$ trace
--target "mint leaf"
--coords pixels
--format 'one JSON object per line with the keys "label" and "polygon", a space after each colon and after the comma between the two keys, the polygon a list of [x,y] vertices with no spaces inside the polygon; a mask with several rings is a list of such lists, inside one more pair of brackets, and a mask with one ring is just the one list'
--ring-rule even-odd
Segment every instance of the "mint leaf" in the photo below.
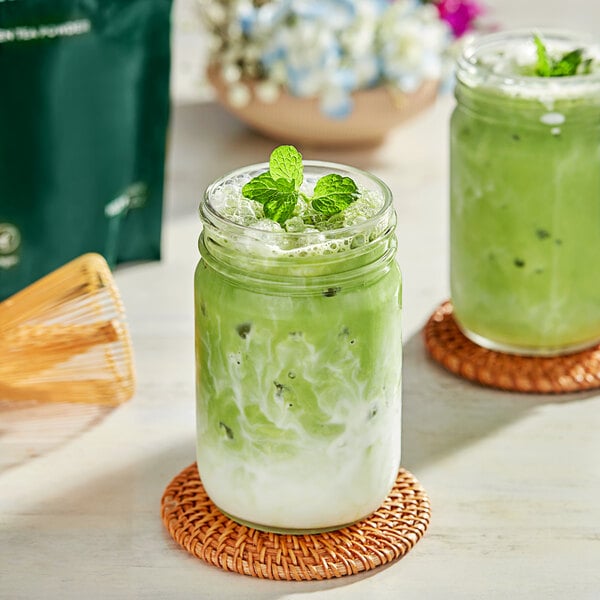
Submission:
{"label": "mint leaf", "polygon": [[281,194],[277,197],[265,203],[264,208],[264,212],[265,216],[277,222],[283,226],[287,220],[293,216],[294,211],[298,197],[294,190],[291,192]]}
{"label": "mint leaf", "polygon": [[303,170],[302,155],[292,146],[280,146],[274,150],[270,156],[269,171],[261,174],[250,181],[241,189],[244,197],[258,202],[264,205],[264,213],[266,217],[277,222],[282,225],[292,216],[298,199],[298,190],[303,180]]}
{"label": "mint leaf", "polygon": [[275,180],[268,171],[250,180],[242,189],[243,196],[249,199],[265,204],[270,201],[276,199],[282,194],[284,195],[294,191],[294,183],[281,179]]}
{"label": "mint leaf", "polygon": [[358,190],[356,185],[352,179],[348,177],[343,177],[337,174],[331,174],[323,177],[316,184],[311,202],[312,208],[316,211],[326,215],[333,215],[338,213],[346,208],[358,198]]}
{"label": "mint leaf", "polygon": [[303,169],[302,156],[294,146],[286,145],[277,147],[271,154],[269,163],[270,173],[273,179],[283,179],[294,182],[295,189],[298,190],[303,180]]}
{"label": "mint leaf", "polygon": [[583,60],[583,49],[579,48],[566,53],[558,59],[553,59],[549,56],[546,48],[540,37],[534,34],[534,41],[537,51],[537,62],[534,71],[536,75],[543,77],[559,77],[576,75],[580,66],[582,66],[582,74],[588,74],[591,72],[592,59]]}
{"label": "mint leaf", "polygon": [[547,77],[551,76],[551,69],[550,60],[548,56],[547,50],[544,44],[541,39],[538,35],[534,35],[534,42],[536,46],[537,54],[537,61],[535,69],[535,72],[538,76]]}
{"label": "mint leaf", "polygon": [[578,68],[582,61],[583,49],[577,49],[563,55],[563,57],[552,65],[551,76],[571,76],[576,74]]}
{"label": "mint leaf", "polygon": [[242,194],[247,198],[258,202],[264,205],[264,212],[265,216],[283,225],[287,219],[291,217],[294,211],[298,197],[295,187],[294,181],[288,181],[282,178],[274,180],[269,172],[265,172],[249,181],[242,189]]}
{"label": "mint leaf", "polygon": [[581,74],[586,75],[590,74],[592,70],[593,59],[591,58],[587,58],[589,59],[585,59],[582,63]]}
{"label": "mint leaf", "polygon": [[303,180],[303,166],[302,157],[295,147],[287,145],[278,147],[271,153],[268,172],[262,173],[245,184],[242,189],[242,195],[246,198],[263,204],[264,216],[282,225],[294,215],[298,200],[300,196],[310,205],[315,212],[328,217],[341,212],[358,198],[358,188],[351,178],[335,174],[326,175],[319,180],[314,189],[313,197],[309,198],[299,190]]}

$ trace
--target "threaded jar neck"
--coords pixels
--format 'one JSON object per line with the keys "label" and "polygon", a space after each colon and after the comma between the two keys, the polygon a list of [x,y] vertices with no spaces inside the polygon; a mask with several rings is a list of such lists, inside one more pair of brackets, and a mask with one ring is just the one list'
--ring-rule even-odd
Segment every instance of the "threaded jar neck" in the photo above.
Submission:
{"label": "threaded jar neck", "polygon": [[232,172],[214,183],[208,188],[200,205],[200,215],[203,227],[199,240],[200,253],[205,263],[238,285],[267,287],[274,293],[310,293],[328,286],[361,286],[384,275],[395,258],[396,242],[395,231],[396,217],[389,188],[378,178],[361,170],[337,164],[318,161],[304,161],[305,176],[319,177],[330,172],[351,177],[361,190],[369,190],[381,197],[381,206],[375,215],[337,229],[301,232],[269,231],[236,223],[219,213],[213,202],[216,192],[220,187],[240,178],[249,179],[269,169],[267,164],[254,165]]}
{"label": "threaded jar neck", "polygon": [[[600,104],[600,40],[594,36],[564,31],[550,30],[539,32],[530,29],[496,33],[479,37],[466,45],[456,63],[456,95],[458,102],[468,107],[487,107],[491,110],[501,110],[507,99],[511,99],[510,110],[540,112],[568,111],[576,104],[578,111],[571,115],[572,119],[587,119],[593,111],[597,111]],[[534,37],[536,32],[543,41],[550,56],[559,56],[576,49],[582,49],[584,57],[592,58],[595,66],[589,74],[557,77],[540,77],[533,72],[538,57]]]}

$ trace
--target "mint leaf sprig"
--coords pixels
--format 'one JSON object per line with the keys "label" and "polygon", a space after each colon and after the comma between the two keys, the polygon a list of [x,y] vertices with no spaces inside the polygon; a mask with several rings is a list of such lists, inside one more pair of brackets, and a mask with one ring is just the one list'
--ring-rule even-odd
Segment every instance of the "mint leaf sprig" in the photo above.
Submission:
{"label": "mint leaf sprig", "polygon": [[536,46],[537,56],[537,60],[534,71],[537,76],[544,77],[556,77],[573,76],[579,74],[588,74],[591,72],[592,58],[583,59],[583,49],[579,48],[568,52],[564,54],[558,59],[554,59],[549,56],[546,46],[538,35],[534,35],[534,42]]}
{"label": "mint leaf sprig", "polygon": [[354,181],[349,177],[344,177],[338,174],[328,174],[318,180],[311,198],[299,190],[304,179],[302,157],[294,146],[284,145],[274,149],[270,156],[269,170],[250,180],[242,189],[243,196],[263,204],[264,216],[282,225],[293,216],[298,201],[300,197],[316,212],[328,217],[340,213],[358,198],[358,189]]}

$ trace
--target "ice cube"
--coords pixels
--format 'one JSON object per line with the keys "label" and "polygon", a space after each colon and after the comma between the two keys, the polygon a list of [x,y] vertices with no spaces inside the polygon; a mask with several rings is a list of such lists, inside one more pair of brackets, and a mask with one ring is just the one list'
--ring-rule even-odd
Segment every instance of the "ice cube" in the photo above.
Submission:
{"label": "ice cube", "polygon": [[274,232],[279,232],[283,231],[283,230],[280,224],[270,219],[266,218],[261,218],[252,225],[253,228],[258,229],[263,231]]}

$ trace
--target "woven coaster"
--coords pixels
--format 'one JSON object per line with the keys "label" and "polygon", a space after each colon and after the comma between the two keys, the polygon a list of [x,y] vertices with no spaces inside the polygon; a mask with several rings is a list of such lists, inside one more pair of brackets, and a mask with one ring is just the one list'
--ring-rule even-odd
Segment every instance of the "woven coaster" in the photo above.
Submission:
{"label": "woven coaster", "polygon": [[175,477],[166,488],[161,501],[162,520],[175,541],[191,554],[225,570],[261,578],[280,580],[320,580],[354,574],[373,569],[404,556],[420,539],[427,529],[430,518],[430,504],[427,494],[412,474],[402,469],[390,494],[379,509],[362,521],[335,531],[325,533],[293,535],[262,532],[236,523],[221,513],[208,497],[199,478],[196,464],[192,464]]}
{"label": "woven coaster", "polygon": [[544,357],[532,357],[520,356],[489,350],[481,347],[465,337],[456,324],[451,303],[447,300],[431,316],[424,329],[425,346],[432,357],[450,371],[459,376],[486,386],[517,392],[544,393],[564,393],[582,391],[600,387],[600,346],[564,356]]}

